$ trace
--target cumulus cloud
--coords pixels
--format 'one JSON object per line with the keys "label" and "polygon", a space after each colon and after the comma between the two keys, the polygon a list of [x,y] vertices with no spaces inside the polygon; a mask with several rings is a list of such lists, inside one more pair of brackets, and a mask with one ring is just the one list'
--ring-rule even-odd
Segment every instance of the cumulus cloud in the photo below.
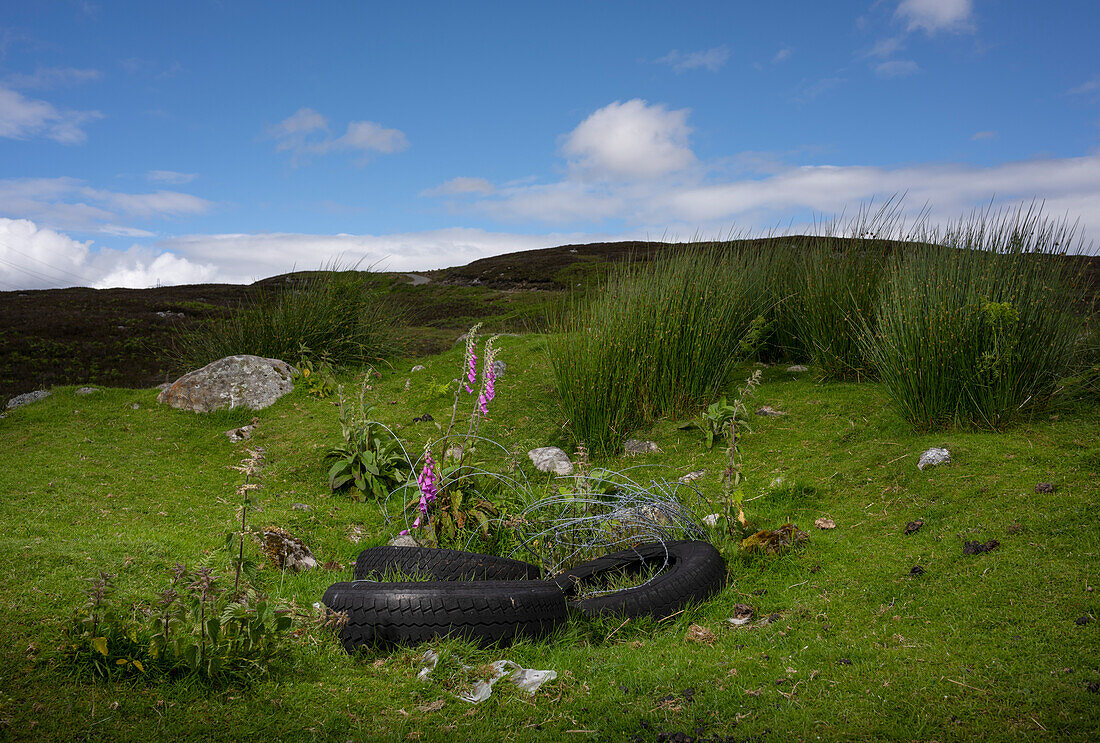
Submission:
{"label": "cumulus cloud", "polygon": [[433,188],[422,191],[420,195],[428,197],[472,195],[486,195],[494,193],[496,189],[487,179],[471,177],[456,177]]}
{"label": "cumulus cloud", "polygon": [[214,207],[213,202],[182,192],[160,190],[150,193],[128,193],[88,187],[78,179],[62,177],[55,178],[0,179],[0,215],[16,218],[30,218],[51,228],[126,235],[149,234],[124,223],[134,219],[158,219],[206,213]]}
{"label": "cumulus cloud", "polygon": [[197,173],[187,173],[165,170],[151,170],[147,172],[146,176],[149,181],[168,183],[176,185],[185,184],[190,182],[197,178]]}
{"label": "cumulus cloud", "polygon": [[714,72],[721,68],[727,61],[729,57],[729,51],[727,47],[721,46],[702,51],[682,53],[678,50],[673,50],[664,56],[655,60],[657,63],[670,65],[677,73],[700,68]]}
{"label": "cumulus cloud", "polygon": [[336,151],[357,151],[365,155],[373,153],[391,154],[406,150],[409,145],[406,135],[398,129],[387,128],[373,121],[353,121],[348,123],[345,133],[337,138],[330,135],[328,118],[309,108],[301,108],[288,118],[266,129],[266,136],[276,140],[276,151],[290,151],[297,159],[306,155],[321,155]]}
{"label": "cumulus cloud", "polygon": [[918,73],[920,69],[916,62],[909,60],[889,60],[875,65],[875,72],[879,77],[888,78],[907,76]]}
{"label": "cumulus cloud", "polygon": [[212,280],[218,271],[212,263],[197,264],[179,255],[137,246],[125,251],[94,249],[91,241],[83,242],[75,240],[63,233],[40,226],[30,220],[0,218],[0,287],[7,289],[39,289],[72,286],[89,286],[98,288],[121,287],[141,288],[162,284],[199,283]]}
{"label": "cumulus cloud", "polygon": [[687,124],[689,109],[671,110],[660,104],[651,105],[641,98],[623,102],[616,101],[594,112],[567,135],[561,148],[574,171],[584,176],[599,179],[626,179],[651,178],[687,168],[695,163],[695,156],[687,144],[691,129]]}
{"label": "cumulus cloud", "polygon": [[11,87],[25,89],[35,89],[50,88],[96,81],[102,77],[100,70],[65,67],[40,68],[31,74],[21,73],[14,73],[7,76],[4,81]]}
{"label": "cumulus cloud", "polygon": [[83,111],[61,110],[45,100],[29,98],[9,87],[0,84],[0,137],[22,140],[41,137],[69,145],[86,142],[87,136],[83,129],[86,124],[104,117],[99,111]]}
{"label": "cumulus cloud", "polygon": [[931,35],[941,31],[959,33],[973,30],[972,17],[972,0],[902,0],[895,13],[896,17],[905,23],[908,31],[922,30]]}

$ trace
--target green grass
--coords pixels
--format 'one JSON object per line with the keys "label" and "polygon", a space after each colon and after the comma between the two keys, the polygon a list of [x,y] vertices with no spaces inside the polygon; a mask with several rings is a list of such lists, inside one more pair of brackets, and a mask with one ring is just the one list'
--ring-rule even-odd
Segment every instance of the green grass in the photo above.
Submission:
{"label": "green grass", "polygon": [[[729,564],[730,585],[712,600],[662,622],[573,620],[549,641],[486,650],[453,641],[432,644],[444,658],[429,682],[416,681],[422,647],[348,657],[329,634],[305,625],[288,661],[251,686],[210,688],[195,682],[99,682],[74,675],[57,652],[62,626],[83,601],[84,582],[102,569],[118,574],[119,595],[127,601],[151,600],[174,561],[229,568],[219,546],[233,526],[239,474],[227,468],[244,455],[222,432],[259,417],[254,443],[268,452],[254,526],[279,525],[304,540],[322,563],[333,560],[345,568],[292,575],[266,568],[261,577],[270,594],[309,608],[330,583],[347,579],[360,549],[382,543],[400,527],[384,523],[377,505],[328,493],[322,455],[340,437],[335,406],[294,392],[266,410],[197,415],[158,406],[154,390],[111,390],[81,398],[70,386],[1,420],[0,551],[11,564],[0,576],[5,621],[0,637],[0,737],[16,740],[565,740],[656,740],[660,731],[782,740],[1085,740],[1100,734],[1100,708],[1085,683],[1098,681],[1099,601],[1100,527],[1094,508],[1100,485],[1100,415],[1094,405],[1076,404],[997,434],[972,430],[917,432],[890,406],[888,389],[876,383],[819,383],[767,367],[757,401],[790,413],[784,418],[754,418],[743,440],[749,519],[763,528],[793,521],[812,534],[806,547],[788,555],[739,559]],[[543,335],[499,340],[507,367],[483,433],[519,453],[524,472],[538,489],[552,486],[525,461],[527,448],[565,442]],[[370,390],[377,417],[397,429],[412,452],[440,434],[432,423],[411,423],[424,412],[446,422],[452,400],[427,383],[450,381],[461,364],[460,348],[423,360],[397,361]],[[654,478],[707,469],[699,485],[708,498],[717,495],[722,452],[706,452],[700,438],[661,416],[629,434],[657,441],[662,451],[649,457],[600,459],[596,466],[654,465]],[[451,695],[470,679],[461,667],[502,659],[560,674],[531,698],[502,682],[483,705],[469,706]],[[750,629],[727,626],[735,603],[751,604],[759,617],[779,616]],[[947,446],[954,463],[920,473],[915,460],[929,446]],[[962,541],[995,538],[1002,546],[987,555],[963,556]],[[683,637],[693,622],[717,633],[714,645],[687,643]],[[824,514],[835,520],[837,529],[819,532],[811,523]],[[920,517],[926,525],[914,535],[901,534],[906,523]],[[1039,481],[1054,483],[1054,494],[1035,494]],[[419,710],[442,699],[441,710]],[[503,453],[489,464],[506,467]]]}

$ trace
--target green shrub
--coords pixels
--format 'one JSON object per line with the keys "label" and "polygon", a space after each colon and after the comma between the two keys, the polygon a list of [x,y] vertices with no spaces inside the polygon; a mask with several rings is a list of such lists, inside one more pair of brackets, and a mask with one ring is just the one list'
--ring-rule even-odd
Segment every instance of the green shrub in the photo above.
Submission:
{"label": "green shrub", "polygon": [[1065,253],[1073,239],[1073,230],[1064,224],[1050,222],[1031,210],[994,216],[980,215],[924,236],[920,244],[893,258],[887,270],[873,323],[867,323],[861,345],[903,416],[918,428],[929,429],[960,423],[999,430],[1049,400],[1057,382],[1068,370],[1080,326],[1072,311],[1076,298],[1066,262],[1056,257]]}
{"label": "green shrub", "polygon": [[381,290],[365,281],[358,271],[323,270],[302,280],[274,290],[256,288],[250,299],[227,318],[212,320],[197,330],[185,331],[175,338],[173,351],[177,361],[185,368],[194,368],[229,355],[249,354],[286,360],[298,358],[302,347],[327,355],[333,364],[362,365],[399,354],[401,345],[394,329],[394,312],[387,303]]}
{"label": "green shrub", "polygon": [[577,298],[560,333],[550,336],[549,349],[558,395],[576,440],[585,442],[595,452],[606,453],[616,450],[630,430],[661,415],[681,415],[712,399],[730,383],[730,371],[753,320],[766,312],[764,262],[758,256],[716,248],[658,258],[646,264],[624,262],[614,267],[606,287],[598,295]]}
{"label": "green shrub", "polygon": [[411,473],[411,466],[401,444],[393,433],[379,422],[370,419],[371,409],[363,402],[370,371],[363,376],[356,409],[350,406],[340,390],[340,419],[342,441],[325,454],[325,461],[330,463],[327,478],[331,490],[353,489],[365,495],[372,495],[379,500],[387,498],[391,490],[407,483]]}

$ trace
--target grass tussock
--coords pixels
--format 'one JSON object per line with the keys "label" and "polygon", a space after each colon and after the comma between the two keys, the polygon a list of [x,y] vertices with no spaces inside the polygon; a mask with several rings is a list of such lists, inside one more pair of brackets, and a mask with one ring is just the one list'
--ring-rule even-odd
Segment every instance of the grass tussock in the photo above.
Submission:
{"label": "grass tussock", "polygon": [[1076,297],[1067,263],[1059,259],[1073,242],[1073,227],[1045,219],[1033,210],[979,215],[923,235],[913,249],[894,256],[887,269],[873,321],[866,321],[861,345],[901,414],[920,430],[960,424],[1000,430],[1048,401],[1071,366],[1082,324],[1072,311]]}
{"label": "grass tussock", "polygon": [[613,452],[632,429],[663,415],[679,415],[711,399],[729,384],[732,363],[752,352],[750,335],[757,335],[766,300],[764,263],[751,256],[713,248],[697,253],[684,253],[658,258],[647,264],[623,263],[615,266],[605,287],[598,295],[579,298],[560,333],[549,337],[549,351],[561,404],[571,423],[573,436],[598,452]]}
{"label": "grass tussock", "polygon": [[395,313],[380,289],[364,280],[361,272],[333,267],[274,290],[259,289],[230,317],[210,321],[199,329],[183,333],[175,338],[174,354],[181,367],[194,368],[229,355],[246,354],[289,360],[297,360],[306,349],[315,353],[325,353],[333,363],[343,365],[364,365],[397,355],[402,349],[395,327]]}

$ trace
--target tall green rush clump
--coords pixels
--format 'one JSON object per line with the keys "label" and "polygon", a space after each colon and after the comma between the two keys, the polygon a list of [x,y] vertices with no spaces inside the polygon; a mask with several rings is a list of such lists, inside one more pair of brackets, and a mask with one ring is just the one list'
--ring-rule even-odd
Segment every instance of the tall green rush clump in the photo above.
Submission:
{"label": "tall green rush clump", "polygon": [[393,310],[384,302],[382,293],[368,284],[358,271],[346,271],[334,266],[309,276],[304,280],[272,291],[260,290],[228,318],[212,321],[205,326],[177,337],[175,344],[175,356],[182,366],[193,368],[230,355],[249,354],[286,360],[297,360],[304,346],[326,356],[335,364],[365,365],[398,353],[400,349],[394,326]]}
{"label": "tall green rush clump", "polygon": [[1074,284],[1064,257],[1074,239],[1074,227],[1045,219],[1036,209],[1022,210],[995,214],[981,213],[939,230],[929,230],[909,252],[895,255],[887,270],[873,323],[868,323],[862,346],[901,414],[917,428],[928,429],[960,424],[998,430],[1047,401],[1070,365],[1080,322],[1073,316]]}
{"label": "tall green rush clump", "polygon": [[576,298],[560,333],[550,336],[549,351],[559,398],[576,440],[585,442],[592,450],[604,453],[615,451],[631,430],[662,415],[676,415],[692,410],[712,398],[729,383],[731,366],[743,350],[742,341],[753,320],[765,310],[763,263],[757,256],[738,254],[716,247],[700,251],[680,252],[644,263],[624,262],[615,266],[604,289],[598,295]]}

